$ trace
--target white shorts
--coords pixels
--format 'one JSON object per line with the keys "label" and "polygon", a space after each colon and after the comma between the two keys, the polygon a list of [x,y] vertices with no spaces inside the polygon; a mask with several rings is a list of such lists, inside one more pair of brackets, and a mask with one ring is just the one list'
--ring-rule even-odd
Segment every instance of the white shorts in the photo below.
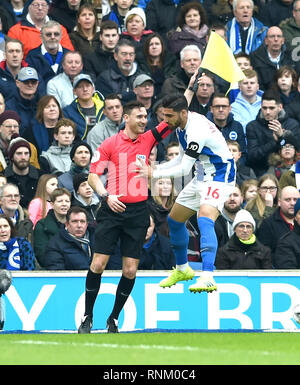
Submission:
{"label": "white shorts", "polygon": [[210,205],[217,208],[221,212],[223,208],[224,204],[229,197],[235,187],[235,183],[228,183],[213,181],[198,181],[195,176],[184,188],[177,197],[176,202],[181,205],[198,212],[201,205],[206,204]]}

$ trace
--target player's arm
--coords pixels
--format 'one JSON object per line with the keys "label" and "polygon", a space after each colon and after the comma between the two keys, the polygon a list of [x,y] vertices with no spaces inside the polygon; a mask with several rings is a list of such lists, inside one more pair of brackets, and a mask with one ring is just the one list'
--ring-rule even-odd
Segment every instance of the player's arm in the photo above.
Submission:
{"label": "player's arm", "polygon": [[[170,164],[173,160],[164,164],[170,166],[165,168],[159,167],[155,168],[152,172],[152,177],[156,178],[165,177],[169,176],[174,178],[187,175],[189,174],[196,160],[196,159],[190,156],[185,153],[178,164],[177,163],[172,165]],[[176,159],[175,157],[174,162]]]}

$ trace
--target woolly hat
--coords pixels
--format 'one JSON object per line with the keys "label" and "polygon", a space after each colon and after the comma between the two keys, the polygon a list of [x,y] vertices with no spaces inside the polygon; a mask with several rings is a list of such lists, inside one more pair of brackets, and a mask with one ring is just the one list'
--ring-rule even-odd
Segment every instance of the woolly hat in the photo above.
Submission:
{"label": "woolly hat", "polygon": [[89,150],[91,158],[92,158],[93,154],[91,147],[85,142],[83,141],[79,141],[75,142],[70,152],[70,157],[72,161],[74,156],[74,155],[78,147],[83,146],[87,147],[88,151]]}
{"label": "woolly hat", "polygon": [[73,183],[74,191],[77,192],[81,184],[82,183],[87,181],[88,179],[88,174],[86,173],[81,173],[74,175],[73,179]]}
{"label": "woolly hat", "polygon": [[239,223],[244,222],[246,222],[252,224],[253,228],[254,231],[256,226],[256,225],[253,217],[250,212],[244,209],[242,209],[238,211],[235,217],[233,224],[233,230]]}
{"label": "woolly hat", "polygon": [[280,148],[281,148],[287,144],[290,144],[294,146],[296,151],[298,152],[299,151],[299,147],[298,142],[294,135],[291,131],[287,130],[283,133],[283,137],[282,135],[279,145],[280,143]]}
{"label": "woolly hat", "polygon": [[126,27],[127,23],[128,17],[132,15],[136,15],[140,16],[143,21],[144,25],[145,28],[146,26],[146,17],[145,13],[142,8],[137,7],[133,7],[135,8],[130,9],[126,15],[124,20],[124,24]]}
{"label": "woolly hat", "polygon": [[300,208],[300,198],[299,198],[296,203],[294,207],[294,215],[296,215]]}
{"label": "woolly hat", "polygon": [[4,121],[8,119],[12,119],[16,121],[20,124],[21,123],[21,119],[18,113],[12,110],[6,110],[1,114],[0,115],[0,125],[2,125]]}
{"label": "woolly hat", "polygon": [[8,156],[10,160],[12,159],[15,152],[18,148],[22,147],[26,147],[29,151],[29,152],[31,156],[31,150],[30,143],[25,139],[15,134],[12,135],[12,140],[11,140],[7,150]]}

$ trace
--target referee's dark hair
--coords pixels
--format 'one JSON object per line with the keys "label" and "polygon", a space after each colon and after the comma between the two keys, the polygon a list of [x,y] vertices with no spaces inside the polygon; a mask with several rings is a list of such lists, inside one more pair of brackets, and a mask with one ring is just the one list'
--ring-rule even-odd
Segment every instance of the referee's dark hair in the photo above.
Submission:
{"label": "referee's dark hair", "polygon": [[176,112],[179,112],[183,110],[188,110],[188,104],[186,99],[184,95],[180,94],[172,94],[174,95],[166,96],[164,97],[162,105],[164,108],[168,108],[172,109]]}
{"label": "referee's dark hair", "polygon": [[136,108],[140,109],[141,108],[145,108],[144,104],[135,100],[133,100],[129,102],[124,106],[123,113],[129,115],[132,111],[132,110]]}

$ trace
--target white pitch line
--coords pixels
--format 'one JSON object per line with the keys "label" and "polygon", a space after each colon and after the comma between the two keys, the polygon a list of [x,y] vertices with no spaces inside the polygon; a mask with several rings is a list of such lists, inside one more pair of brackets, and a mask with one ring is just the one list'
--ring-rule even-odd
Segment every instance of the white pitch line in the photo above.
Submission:
{"label": "white pitch line", "polygon": [[[164,350],[169,351],[178,351],[201,352],[218,351],[218,353],[226,354],[232,351],[229,349],[222,349],[186,346],[179,346],[157,345],[143,345],[145,344],[136,345],[120,344],[94,343],[84,342],[86,343],[69,342],[46,341],[36,340],[21,340],[19,341],[11,341],[16,344],[33,345],[49,345],[55,346],[70,345],[76,347],[106,348],[117,349],[130,349],[149,350],[154,349],[162,351]],[[272,351],[255,351],[254,350],[246,352],[249,354],[269,356],[277,356],[280,352]]]}
{"label": "white pitch line", "polygon": [[115,344],[99,343],[101,344],[87,342],[83,343],[79,343],[73,342],[67,343],[54,341],[24,340],[14,341],[12,343],[20,344],[37,345],[56,345],[54,346],[63,345],[69,345],[83,347],[109,348],[116,349],[137,349],[148,350],[152,349],[163,350],[171,350],[180,351],[184,350],[189,351],[198,351],[202,350],[201,348],[188,346],[181,346],[183,347],[178,346],[158,345],[133,345],[119,344]]}

